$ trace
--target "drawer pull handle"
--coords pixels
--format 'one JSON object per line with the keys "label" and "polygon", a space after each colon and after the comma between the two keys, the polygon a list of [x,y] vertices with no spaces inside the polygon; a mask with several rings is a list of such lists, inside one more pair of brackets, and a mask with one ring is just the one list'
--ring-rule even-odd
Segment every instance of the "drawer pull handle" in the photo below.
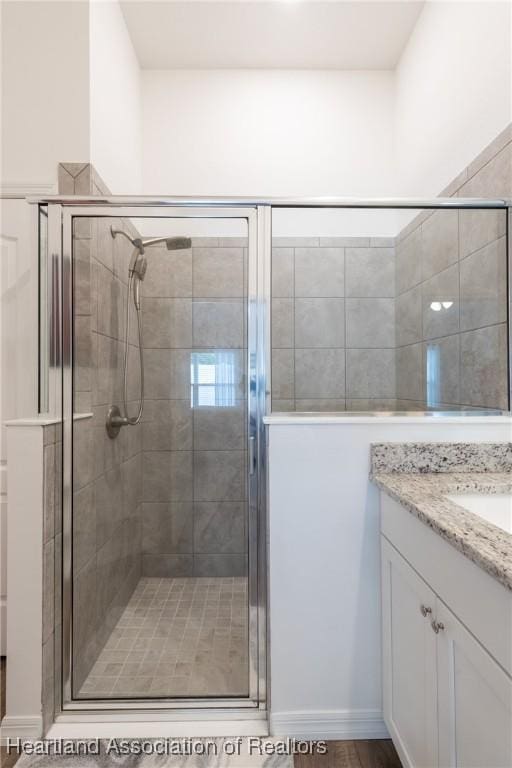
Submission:
{"label": "drawer pull handle", "polygon": [[429,607],[424,606],[426,605],[421,605],[420,610],[423,617],[427,617],[428,615],[432,613],[432,609]]}
{"label": "drawer pull handle", "polygon": [[437,634],[441,631],[445,629],[444,625],[442,622],[438,622],[434,619],[431,623],[431,624],[433,631]]}

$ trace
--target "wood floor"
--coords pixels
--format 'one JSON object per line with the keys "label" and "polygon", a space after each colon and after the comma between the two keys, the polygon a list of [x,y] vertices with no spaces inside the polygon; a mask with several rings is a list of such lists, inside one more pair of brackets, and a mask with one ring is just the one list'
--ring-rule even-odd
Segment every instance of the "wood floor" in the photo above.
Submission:
{"label": "wood floor", "polygon": [[402,768],[401,763],[391,740],[366,740],[350,741],[331,741],[327,742],[328,749],[326,755],[300,755],[294,757],[294,768]]}
{"label": "wood floor", "polygon": [[[401,768],[401,763],[391,741],[387,740],[371,740],[367,741],[327,741],[328,747],[327,755],[299,755],[294,757],[294,768]],[[5,715],[5,689],[6,667],[5,658],[1,657],[0,666],[0,720]],[[7,756],[5,748],[0,748],[0,768],[12,768],[17,760],[17,755],[13,754]]]}

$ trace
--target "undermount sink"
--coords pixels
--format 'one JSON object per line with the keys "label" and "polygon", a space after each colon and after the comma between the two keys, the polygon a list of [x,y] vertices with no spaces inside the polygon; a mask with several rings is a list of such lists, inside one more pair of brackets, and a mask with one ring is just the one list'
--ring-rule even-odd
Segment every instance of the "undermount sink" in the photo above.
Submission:
{"label": "undermount sink", "polygon": [[477,515],[486,521],[500,528],[506,532],[512,534],[512,493],[487,494],[469,493],[455,493],[453,494],[447,494],[446,498]]}

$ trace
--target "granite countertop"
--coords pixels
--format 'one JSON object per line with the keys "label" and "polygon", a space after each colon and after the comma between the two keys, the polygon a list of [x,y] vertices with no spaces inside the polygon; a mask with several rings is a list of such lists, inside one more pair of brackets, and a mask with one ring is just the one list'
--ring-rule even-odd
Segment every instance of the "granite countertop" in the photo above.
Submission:
{"label": "granite countertop", "polygon": [[512,535],[446,498],[446,494],[466,492],[488,494],[512,493],[512,473],[510,444],[481,444],[482,451],[474,450],[467,444],[452,444],[448,447],[440,444],[379,444],[372,447],[372,479],[381,490],[398,502],[472,561],[512,591]]}

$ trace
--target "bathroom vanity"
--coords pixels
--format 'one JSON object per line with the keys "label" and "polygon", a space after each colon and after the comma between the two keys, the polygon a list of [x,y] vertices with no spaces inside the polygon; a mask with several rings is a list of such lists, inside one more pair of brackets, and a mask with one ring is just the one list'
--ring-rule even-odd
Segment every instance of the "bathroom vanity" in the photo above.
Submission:
{"label": "bathroom vanity", "polygon": [[512,766],[512,536],[510,532],[512,476],[507,468],[508,457],[503,452],[491,467],[500,471],[461,472],[459,467],[434,467],[434,473],[419,474],[417,465],[404,472],[374,472],[374,479],[381,491],[383,705],[385,721],[404,766],[482,767],[492,768]]}

